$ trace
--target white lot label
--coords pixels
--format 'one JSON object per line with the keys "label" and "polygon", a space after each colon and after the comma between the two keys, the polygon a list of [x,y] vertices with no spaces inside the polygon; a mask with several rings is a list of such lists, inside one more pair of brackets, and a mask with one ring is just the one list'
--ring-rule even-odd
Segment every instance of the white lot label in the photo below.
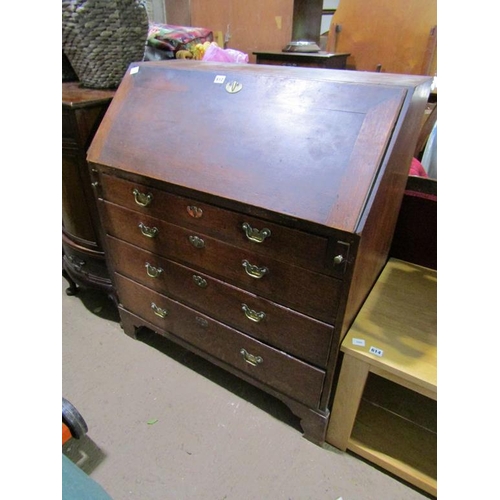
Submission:
{"label": "white lot label", "polygon": [[383,356],[383,350],[375,347],[373,346],[371,346],[369,350],[369,352],[377,356]]}

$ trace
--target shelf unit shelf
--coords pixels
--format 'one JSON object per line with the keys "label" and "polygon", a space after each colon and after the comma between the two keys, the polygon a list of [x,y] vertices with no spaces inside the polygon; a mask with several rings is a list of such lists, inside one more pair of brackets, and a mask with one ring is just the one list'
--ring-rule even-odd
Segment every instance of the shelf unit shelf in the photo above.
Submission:
{"label": "shelf unit shelf", "polygon": [[406,419],[383,408],[362,400],[356,419],[352,433],[349,439],[347,448],[354,453],[422,489],[435,495],[437,491],[437,434],[431,430],[422,427]]}

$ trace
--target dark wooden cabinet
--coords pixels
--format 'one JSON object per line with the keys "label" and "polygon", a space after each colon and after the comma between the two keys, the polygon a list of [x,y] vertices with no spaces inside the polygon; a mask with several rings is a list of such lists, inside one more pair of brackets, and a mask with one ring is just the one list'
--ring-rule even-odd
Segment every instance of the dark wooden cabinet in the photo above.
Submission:
{"label": "dark wooden cabinet", "polygon": [[300,418],[305,437],[319,444],[324,441],[332,399],[340,343],[386,262],[431,82],[427,77],[255,65],[220,64],[190,61],[165,61],[134,64],[124,78],[89,149],[88,159],[106,240],[106,255],[115,284],[123,330],[133,338],[142,326],[161,334],[282,400]]}
{"label": "dark wooden cabinet", "polygon": [[67,293],[74,294],[79,286],[99,288],[109,292],[113,289],[105,259],[100,234],[100,223],[86,158],[87,150],[115,91],[86,89],[80,87],[79,82],[67,82],[62,84],[62,228],[63,272],[70,284]]}
{"label": "dark wooden cabinet", "polygon": [[323,52],[311,53],[289,52],[255,52],[252,54],[256,55],[256,64],[262,64],[284,66],[292,66],[331,69],[345,69],[347,60],[349,53],[331,53]]}

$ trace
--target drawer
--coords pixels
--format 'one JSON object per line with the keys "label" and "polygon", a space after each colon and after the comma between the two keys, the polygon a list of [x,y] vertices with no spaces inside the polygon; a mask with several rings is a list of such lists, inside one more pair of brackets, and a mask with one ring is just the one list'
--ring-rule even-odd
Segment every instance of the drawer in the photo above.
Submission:
{"label": "drawer", "polygon": [[62,247],[64,255],[63,258],[70,267],[79,273],[89,276],[101,277],[109,282],[109,276],[103,252],[81,246],[70,239],[63,233],[62,243]]}
{"label": "drawer", "polygon": [[283,226],[187,198],[179,196],[102,173],[101,180],[103,197],[108,201],[162,220],[203,232],[239,247],[280,260],[286,255],[287,262],[302,267],[324,273],[339,275],[343,274],[344,269],[328,261],[327,251],[328,247],[328,238],[315,235]]}
{"label": "drawer", "polygon": [[231,326],[264,342],[320,367],[326,367],[333,330],[332,326],[318,321],[228,284],[217,279],[151,253],[112,237],[107,236],[107,245],[115,271],[161,293],[183,302]]}
{"label": "drawer", "polygon": [[115,277],[119,301],[125,308],[162,330],[167,331],[209,354],[282,393],[314,408],[318,407],[324,380],[325,372],[266,345],[182,304],[155,292],[116,273]]}
{"label": "drawer", "polygon": [[322,321],[333,323],[340,300],[343,282],[334,278],[297,267],[233,246],[204,234],[158,220],[104,201],[105,208],[106,226],[108,234],[157,254],[192,266],[273,301],[290,307]]}

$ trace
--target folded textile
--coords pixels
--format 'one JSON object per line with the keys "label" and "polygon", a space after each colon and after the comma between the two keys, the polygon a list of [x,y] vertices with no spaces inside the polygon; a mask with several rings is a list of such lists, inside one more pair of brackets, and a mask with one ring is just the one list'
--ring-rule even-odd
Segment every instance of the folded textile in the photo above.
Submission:
{"label": "folded textile", "polygon": [[213,32],[206,28],[181,26],[155,23],[150,23],[149,33],[148,34],[147,45],[157,50],[168,52],[173,55],[170,57],[175,57],[175,53],[179,50],[190,50],[200,43],[209,42],[213,42]]}

